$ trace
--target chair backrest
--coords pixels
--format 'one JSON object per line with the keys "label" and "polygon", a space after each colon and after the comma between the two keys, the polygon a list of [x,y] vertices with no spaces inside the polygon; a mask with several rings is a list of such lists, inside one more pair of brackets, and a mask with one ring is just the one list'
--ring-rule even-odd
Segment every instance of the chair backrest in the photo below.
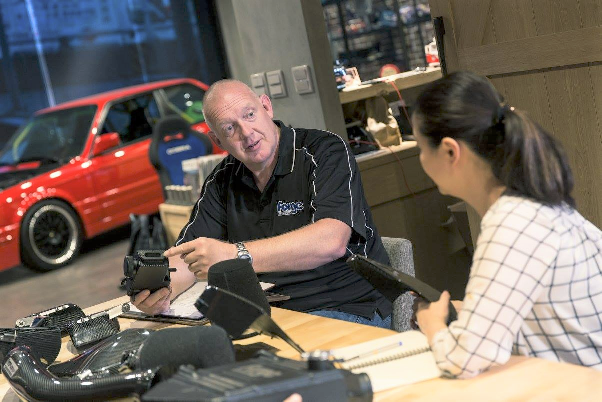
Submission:
{"label": "chair backrest", "polygon": [[[382,237],[382,242],[391,262],[391,266],[396,270],[415,277],[414,261],[413,256],[413,250],[411,242],[407,239],[399,238]],[[393,303],[392,324],[392,329],[400,332],[409,330],[411,329],[410,322],[413,313],[412,309],[414,298],[408,291],[397,298]]]}
{"label": "chair backrest", "polygon": [[149,157],[159,176],[162,186],[173,185],[184,185],[184,174],[181,161],[211,154],[213,146],[211,140],[205,135],[192,129],[188,123],[180,117],[175,115],[169,115],[158,121],[154,128],[152,138],[151,144],[149,148]]}

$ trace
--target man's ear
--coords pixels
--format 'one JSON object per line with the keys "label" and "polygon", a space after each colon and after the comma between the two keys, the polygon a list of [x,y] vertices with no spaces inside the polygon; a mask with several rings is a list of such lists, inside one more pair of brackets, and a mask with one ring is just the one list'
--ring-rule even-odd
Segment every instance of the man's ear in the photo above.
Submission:
{"label": "man's ear", "polygon": [[222,146],[220,141],[216,135],[213,131],[210,131],[207,133],[209,136],[213,141],[213,142],[221,148]]}
{"label": "man's ear", "polygon": [[444,155],[447,161],[452,165],[456,164],[459,160],[461,155],[461,149],[460,145],[457,140],[449,137],[444,137],[441,141],[440,148]]}
{"label": "man's ear", "polygon": [[271,100],[268,95],[264,94],[262,94],[259,98],[261,103],[263,107],[266,111],[272,120],[274,116],[273,111],[273,107],[271,101]]}

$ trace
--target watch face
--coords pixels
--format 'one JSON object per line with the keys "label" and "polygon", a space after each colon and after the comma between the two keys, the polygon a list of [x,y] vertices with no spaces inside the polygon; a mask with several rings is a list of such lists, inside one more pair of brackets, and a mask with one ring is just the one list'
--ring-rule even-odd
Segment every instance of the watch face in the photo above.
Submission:
{"label": "watch face", "polygon": [[249,260],[251,259],[251,256],[247,253],[242,253],[238,255],[239,260],[240,259]]}

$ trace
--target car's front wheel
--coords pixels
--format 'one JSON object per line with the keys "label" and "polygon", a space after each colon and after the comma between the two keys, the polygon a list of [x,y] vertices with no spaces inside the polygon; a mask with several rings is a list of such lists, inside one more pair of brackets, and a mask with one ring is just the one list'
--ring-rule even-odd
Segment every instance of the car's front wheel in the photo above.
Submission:
{"label": "car's front wheel", "polygon": [[26,213],[21,225],[21,257],[23,264],[40,271],[49,271],[68,264],[74,260],[79,253],[83,238],[82,228],[78,217],[69,205],[59,200],[44,200],[35,205]]}

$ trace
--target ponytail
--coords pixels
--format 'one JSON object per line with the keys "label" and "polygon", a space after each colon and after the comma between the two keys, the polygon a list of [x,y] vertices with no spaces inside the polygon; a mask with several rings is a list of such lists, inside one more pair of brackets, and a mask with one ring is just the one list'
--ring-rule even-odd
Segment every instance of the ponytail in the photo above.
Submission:
{"label": "ponytail", "polygon": [[566,156],[560,144],[540,126],[529,118],[523,111],[511,110],[506,113],[504,121],[504,127],[505,139],[503,145],[503,157],[492,164],[494,175],[512,192],[523,195],[549,205],[558,205],[564,202],[574,207],[575,203],[570,194],[574,185],[572,173]]}
{"label": "ponytail", "polygon": [[564,202],[574,207],[574,201],[570,194],[573,187],[573,176],[566,156],[560,144],[524,113],[506,105],[501,96],[487,79],[468,72],[458,72],[449,75],[431,84],[418,98],[415,111],[421,134],[429,139],[430,144],[437,147],[445,136],[463,141],[490,165],[494,176],[512,193],[531,198],[547,205],[559,205]]}

